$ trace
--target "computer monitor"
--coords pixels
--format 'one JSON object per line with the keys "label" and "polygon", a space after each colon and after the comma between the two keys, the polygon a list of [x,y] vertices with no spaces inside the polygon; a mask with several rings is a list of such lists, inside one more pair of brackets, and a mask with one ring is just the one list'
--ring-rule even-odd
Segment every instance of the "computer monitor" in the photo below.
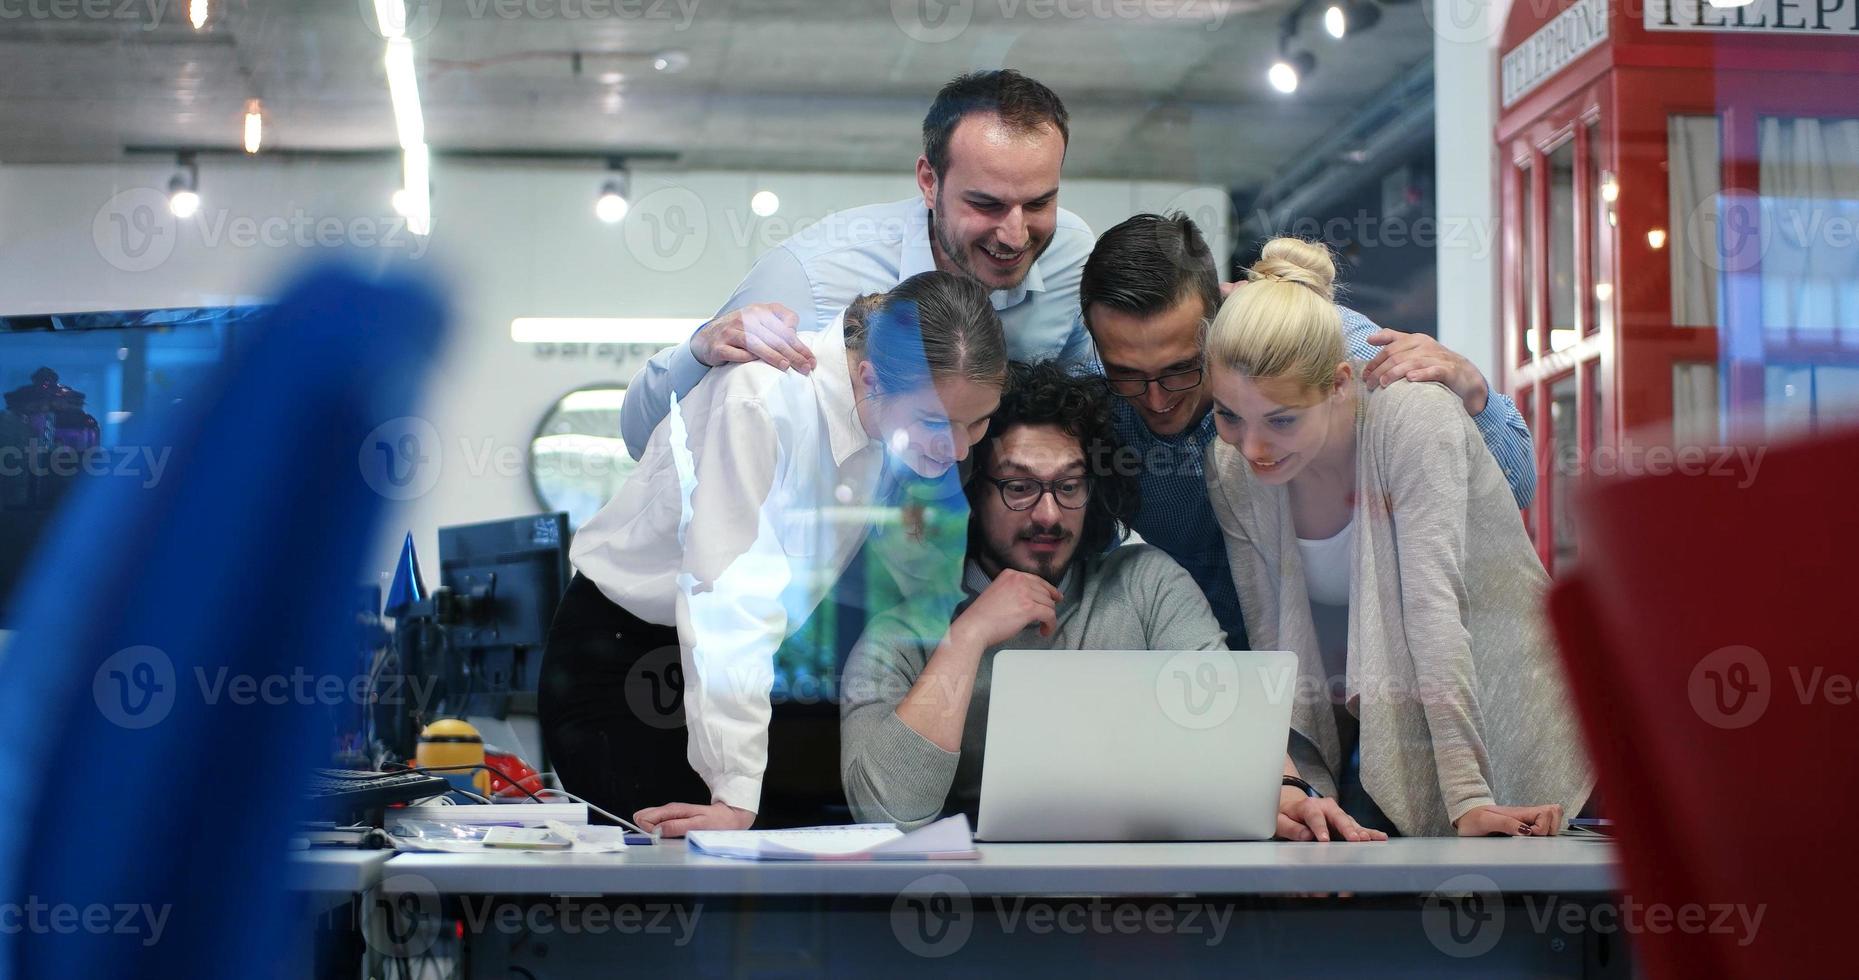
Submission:
{"label": "computer monitor", "polygon": [[447,686],[463,688],[447,692],[458,713],[505,717],[511,710],[533,715],[547,633],[570,576],[568,557],[570,531],[566,512],[558,512],[439,529],[440,584],[456,593],[468,611],[462,622],[448,627],[447,645],[452,663],[447,671]]}
{"label": "computer monitor", "polygon": [[9,601],[38,564],[55,564],[61,556],[37,553],[62,508],[84,482],[123,482],[141,492],[155,492],[171,458],[167,427],[225,359],[259,327],[266,306],[220,306],[0,315],[0,392],[9,396],[0,408],[0,629],[11,625],[24,614]]}

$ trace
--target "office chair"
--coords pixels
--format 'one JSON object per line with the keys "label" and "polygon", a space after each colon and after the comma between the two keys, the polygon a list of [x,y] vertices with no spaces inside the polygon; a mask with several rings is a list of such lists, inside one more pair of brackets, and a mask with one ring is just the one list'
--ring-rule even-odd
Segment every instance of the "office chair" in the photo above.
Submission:
{"label": "office chair", "polygon": [[1859,865],[1845,820],[1859,809],[1853,754],[1859,711],[1846,685],[1859,673],[1859,645],[1852,637],[1859,530],[1851,499],[1859,480],[1859,430],[1777,447],[1728,475],[1664,475],[1601,486],[1589,493],[1580,512],[1582,545],[1579,569],[1552,589],[1550,608],[1600,779],[1602,798],[1615,822],[1628,899],[1669,907],[1673,917],[1699,906],[1703,925],[1665,918],[1669,932],[1646,930],[1630,936],[1640,968],[1652,978],[1815,976],[1852,975],[1852,956],[1838,939]]}

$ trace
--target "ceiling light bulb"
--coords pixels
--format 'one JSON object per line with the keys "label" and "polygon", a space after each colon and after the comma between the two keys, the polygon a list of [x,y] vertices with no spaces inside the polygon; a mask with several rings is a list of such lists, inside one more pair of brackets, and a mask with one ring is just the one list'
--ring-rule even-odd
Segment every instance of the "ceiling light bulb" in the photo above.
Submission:
{"label": "ceiling light bulb", "polygon": [[751,209],[757,216],[766,217],[776,214],[780,203],[778,196],[772,191],[762,190],[755,193],[751,199]]}
{"label": "ceiling light bulb", "polygon": [[1667,235],[1666,231],[1662,228],[1653,228],[1648,230],[1647,235],[1648,245],[1654,250],[1660,250],[1665,246]]}
{"label": "ceiling light bulb", "polygon": [[170,210],[174,216],[185,219],[194,216],[200,208],[201,200],[197,192],[187,189],[180,189],[172,192],[169,201]]}
{"label": "ceiling light bulb", "polygon": [[1344,9],[1339,5],[1332,5],[1325,10],[1323,21],[1326,32],[1332,37],[1339,40],[1344,38],[1347,32],[1347,19]]}
{"label": "ceiling light bulb", "polygon": [[1298,87],[1299,79],[1296,69],[1287,61],[1281,59],[1274,62],[1268,71],[1268,80],[1272,87],[1281,93],[1288,94],[1294,93]]}
{"label": "ceiling light bulb", "polygon": [[198,30],[203,29],[208,18],[209,12],[209,0],[190,0],[190,21],[194,29]]}
{"label": "ceiling light bulb", "polygon": [[262,142],[263,134],[262,106],[259,99],[251,99],[246,103],[244,125],[244,149],[249,154],[256,154],[259,150]]}
{"label": "ceiling light bulb", "polygon": [[609,181],[603,188],[595,204],[595,212],[600,221],[610,224],[618,223],[624,219],[629,209],[629,203],[616,182]]}

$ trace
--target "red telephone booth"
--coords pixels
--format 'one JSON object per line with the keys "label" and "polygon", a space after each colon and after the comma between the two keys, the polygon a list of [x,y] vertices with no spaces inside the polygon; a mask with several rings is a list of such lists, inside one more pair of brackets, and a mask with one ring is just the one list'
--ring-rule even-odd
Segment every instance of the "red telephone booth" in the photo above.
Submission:
{"label": "red telephone booth", "polygon": [[1816,428],[1859,416],[1859,0],[1762,0],[1728,9],[1700,0],[1514,0],[1500,41],[1498,150],[1502,229],[1502,382],[1530,423],[1537,447],[1538,492],[1526,522],[1551,573],[1575,559],[1575,533],[1567,512],[1575,482],[1584,476],[1715,467],[1730,435],[1775,428]]}

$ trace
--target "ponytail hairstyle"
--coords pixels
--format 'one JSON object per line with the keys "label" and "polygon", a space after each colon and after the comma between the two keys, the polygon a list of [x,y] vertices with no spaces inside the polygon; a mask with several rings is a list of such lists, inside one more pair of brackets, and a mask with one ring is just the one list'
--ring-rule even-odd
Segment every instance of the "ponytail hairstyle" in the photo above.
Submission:
{"label": "ponytail hairstyle", "polygon": [[1335,367],[1346,359],[1341,315],[1335,303],[1335,265],[1329,249],[1324,244],[1281,236],[1266,243],[1258,261],[1245,271],[1249,282],[1225,300],[1214,320],[1206,344],[1208,361],[1253,378],[1288,378],[1304,388],[1328,392],[1334,387]]}
{"label": "ponytail hairstyle", "polygon": [[971,278],[933,270],[910,277],[887,293],[861,296],[848,307],[843,321],[846,349],[871,364],[876,380],[874,393],[881,396],[919,390],[938,381],[963,380],[999,389],[1005,385],[1008,359],[1002,326],[985,287]]}

